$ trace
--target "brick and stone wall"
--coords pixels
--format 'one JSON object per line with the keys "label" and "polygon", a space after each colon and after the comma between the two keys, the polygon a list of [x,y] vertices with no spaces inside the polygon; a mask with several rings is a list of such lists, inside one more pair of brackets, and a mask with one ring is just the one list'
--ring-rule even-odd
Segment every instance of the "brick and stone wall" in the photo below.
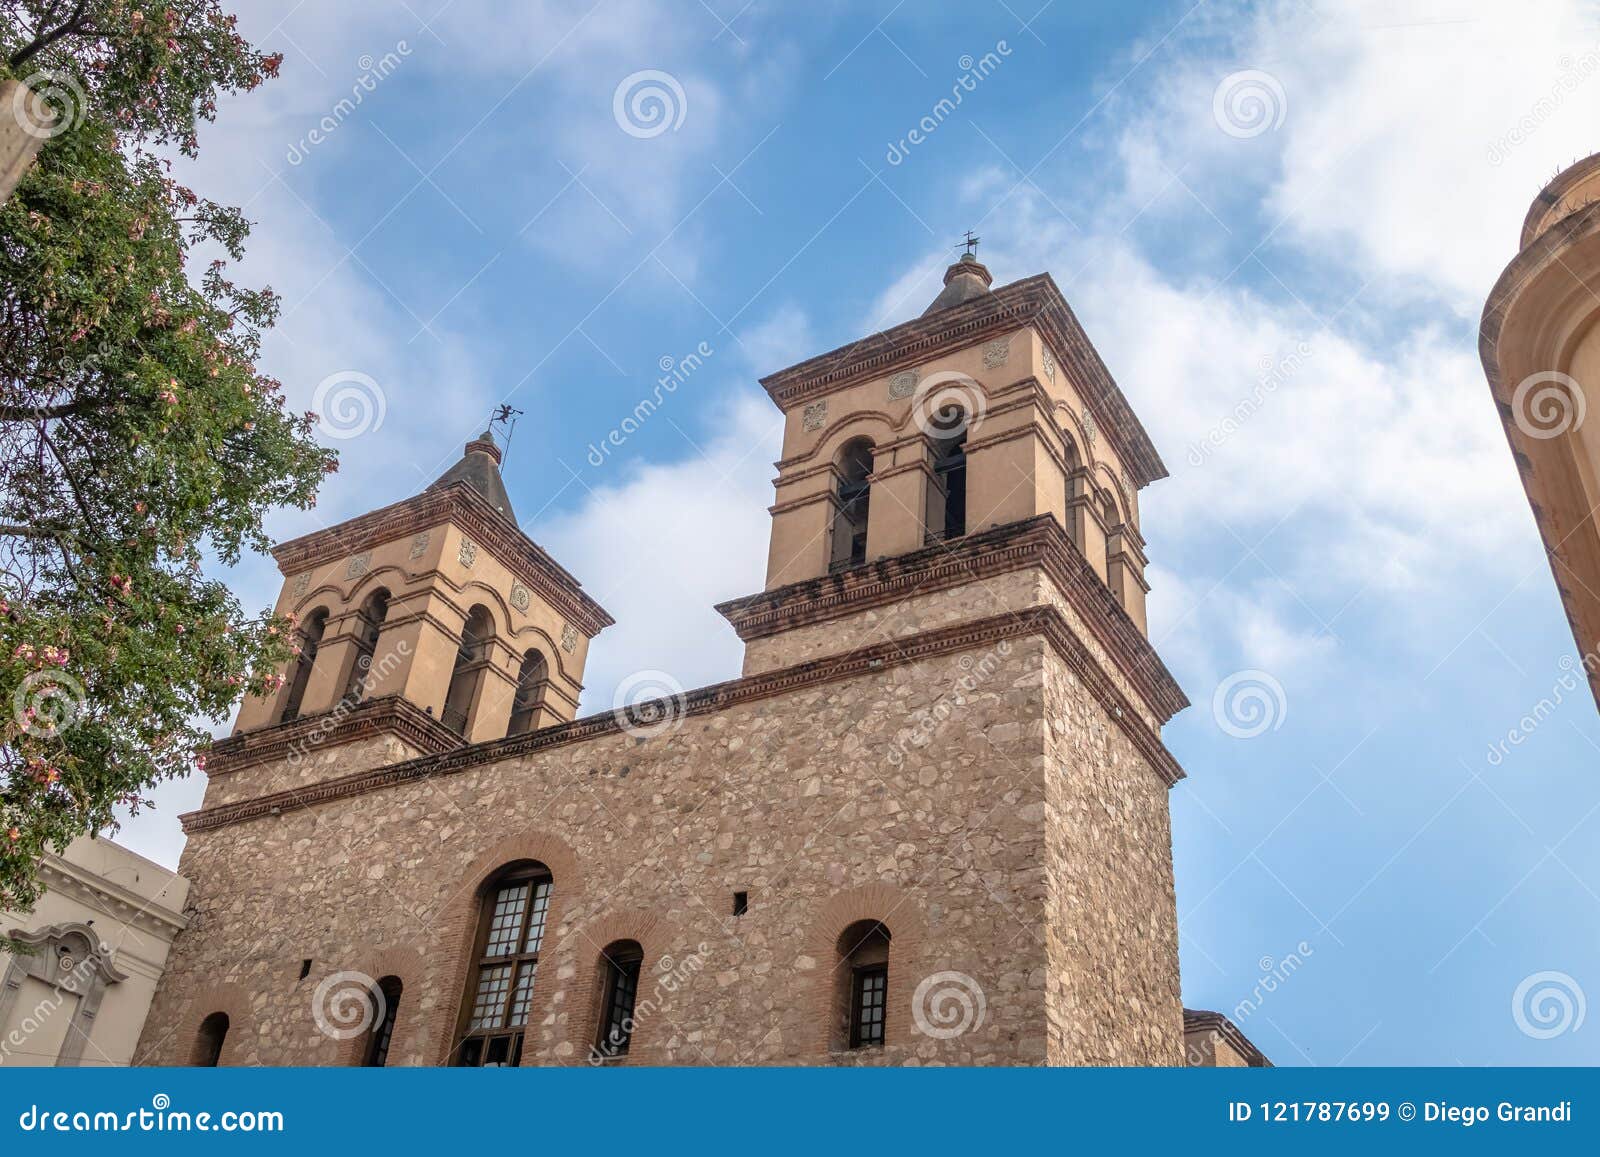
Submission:
{"label": "brick and stone wall", "polygon": [[[1165,781],[1045,636],[1036,633],[968,647],[689,713],[670,734],[643,741],[622,731],[457,767],[270,815],[193,830],[181,869],[193,883],[191,927],[179,941],[140,1045],[145,1063],[186,1063],[199,1022],[212,1010],[230,1014],[225,1064],[353,1064],[354,1046],[321,1030],[312,1007],[318,982],[341,970],[404,982],[390,1064],[444,1064],[451,1047],[466,979],[480,885],[503,863],[533,857],[553,871],[553,902],[522,1063],[583,1063],[594,1035],[598,951],[613,939],[638,939],[646,952],[631,1063],[746,1063],[1179,1064],[1182,1039]],[[843,1055],[829,1050],[838,935],[857,919],[880,919],[892,933],[886,1047]],[[749,912],[732,916],[733,892],[749,892]]]}

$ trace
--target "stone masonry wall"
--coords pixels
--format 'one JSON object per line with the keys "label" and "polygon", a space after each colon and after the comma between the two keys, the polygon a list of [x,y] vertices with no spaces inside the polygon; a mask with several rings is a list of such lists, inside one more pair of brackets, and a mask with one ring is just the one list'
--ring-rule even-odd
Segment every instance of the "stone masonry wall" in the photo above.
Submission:
{"label": "stone masonry wall", "polygon": [[[638,939],[646,953],[631,1063],[1176,1063],[1181,1037],[1165,788],[1072,678],[1043,638],[1029,636],[685,718],[671,734],[651,739],[615,734],[191,835],[180,870],[192,881],[193,922],[178,942],[139,1048],[145,1063],[186,1063],[201,1019],[216,1010],[231,1017],[223,1064],[353,1064],[358,1046],[321,1030],[313,1006],[318,983],[344,969],[404,982],[390,1063],[439,1064],[447,1058],[460,1006],[480,884],[505,862],[539,858],[555,875],[551,915],[523,1063],[582,1063],[594,1032],[598,951],[615,938]],[[839,933],[862,918],[881,919],[891,931],[888,1039],[884,1049],[836,1055],[828,1047]],[[732,892],[749,892],[749,913],[732,917]]]}

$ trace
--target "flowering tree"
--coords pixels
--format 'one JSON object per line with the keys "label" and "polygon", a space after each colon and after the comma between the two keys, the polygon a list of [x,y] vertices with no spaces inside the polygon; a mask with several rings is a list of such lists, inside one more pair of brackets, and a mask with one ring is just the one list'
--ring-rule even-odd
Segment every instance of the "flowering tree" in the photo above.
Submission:
{"label": "flowering tree", "polygon": [[[262,331],[277,315],[275,296],[230,281],[227,262],[239,260],[248,226],[238,210],[210,202],[174,181],[159,148],[194,155],[196,123],[213,118],[217,93],[251,89],[276,72],[280,59],[255,52],[213,0],[40,0],[0,4],[0,56],[6,76],[27,83],[28,100],[11,109],[47,138],[32,168],[0,212],[0,691],[0,909],[29,906],[38,893],[34,864],[45,849],[113,824],[116,805],[140,809],[152,784],[203,765],[207,720],[222,721],[243,689],[264,690],[291,649],[287,623],[244,613],[225,587],[201,574],[206,553],[231,564],[243,551],[267,546],[261,520],[273,505],[310,506],[320,478],[336,461],[310,439],[315,416],[288,414],[277,382],[255,370]],[[201,269],[189,266],[196,245],[220,255]]]}

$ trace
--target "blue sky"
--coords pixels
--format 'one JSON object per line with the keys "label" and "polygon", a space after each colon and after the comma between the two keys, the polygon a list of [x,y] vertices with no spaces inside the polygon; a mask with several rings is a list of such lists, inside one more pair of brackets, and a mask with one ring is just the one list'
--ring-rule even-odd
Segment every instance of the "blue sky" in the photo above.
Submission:
{"label": "blue sky", "polygon": [[[1190,777],[1172,792],[1185,1003],[1232,1012],[1293,954],[1299,966],[1239,1023],[1279,1064],[1600,1063],[1600,1026],[1577,1021],[1585,990],[1600,995],[1600,720],[1585,692],[1561,689],[1572,641],[1476,357],[1477,318],[1534,195],[1554,170],[1600,147],[1600,24],[1577,0],[1297,3],[771,3],[490,3],[484,0],[245,4],[245,31],[286,58],[281,80],[223,107],[191,180],[258,222],[244,272],[286,298],[264,360],[303,408],[329,376],[364,374],[382,396],[382,421],[359,421],[315,512],[273,520],[285,538],[416,492],[445,468],[499,400],[524,408],[505,474],[523,523],[618,619],[591,654],[585,711],[606,710],[619,679],[651,667],[693,686],[737,674],[741,647],[710,604],[761,587],[778,420],[756,377],[921,312],[967,228],[1000,282],[1051,271],[1165,457],[1173,476],[1143,492],[1152,638],[1194,702],[1165,732]],[[174,816],[199,803],[201,782],[173,784],[119,838],[169,864],[182,846]],[[653,389],[663,367],[703,344],[712,352],[657,413],[596,466],[589,453]],[[668,74],[666,131],[615,113],[618,85],[646,69]],[[1269,691],[1269,727],[1249,739],[1213,694],[1242,672]],[[922,142],[889,154],[988,53],[994,62]],[[258,559],[230,575],[248,606],[270,605],[279,579]],[[1542,700],[1564,697],[1524,742],[1493,760],[1489,749]],[[1538,1000],[1554,984],[1571,1011]]]}

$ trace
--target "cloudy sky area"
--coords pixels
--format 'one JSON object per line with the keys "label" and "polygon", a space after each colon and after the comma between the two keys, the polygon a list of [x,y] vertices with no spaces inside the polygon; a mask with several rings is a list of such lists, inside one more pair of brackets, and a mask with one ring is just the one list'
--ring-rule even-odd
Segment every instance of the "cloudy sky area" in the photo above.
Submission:
{"label": "cloudy sky area", "polygon": [[[1600,1063],[1600,1025],[1541,1040],[1520,1030],[1512,999],[1526,977],[1556,970],[1600,998],[1600,719],[1582,690],[1498,762],[1489,747],[1558,686],[1573,645],[1476,356],[1477,319],[1534,195],[1557,169],[1600,147],[1600,22],[1579,0],[1322,2],[825,4],[357,0],[330,6],[261,1],[241,9],[247,32],[286,57],[282,79],[221,109],[192,183],[257,221],[245,272],[286,298],[265,362],[304,409],[329,374],[366,373],[383,391],[382,425],[348,440],[316,511],[273,521],[286,538],[418,491],[445,468],[499,400],[524,408],[506,471],[523,525],[617,617],[590,658],[585,711],[603,710],[629,672],[662,668],[691,686],[736,675],[741,647],[710,604],[761,587],[779,420],[755,378],[921,312],[966,228],[1000,282],[1051,271],[1161,450],[1173,476],[1140,496],[1151,561],[1151,636],[1194,702],[1165,732],[1190,777],[1172,792],[1186,1004],[1232,1011],[1292,952],[1304,963],[1240,1024],[1278,1063]],[[1284,688],[1273,730],[1241,740],[1218,725],[1212,694],[1237,671],[1266,672]],[[674,77],[681,124],[652,138],[625,133],[613,113],[618,82],[645,68]],[[597,465],[590,452],[652,388],[663,364],[706,343],[714,352],[659,413]],[[169,864],[182,848],[175,815],[199,804],[201,781],[171,785],[120,838]],[[1001,61],[922,144],[896,146],[978,57]],[[280,579],[259,559],[231,574],[248,606],[271,604]],[[361,99],[318,144],[308,134],[355,90]],[[1255,396],[1253,417],[1215,438],[1242,399]]]}

